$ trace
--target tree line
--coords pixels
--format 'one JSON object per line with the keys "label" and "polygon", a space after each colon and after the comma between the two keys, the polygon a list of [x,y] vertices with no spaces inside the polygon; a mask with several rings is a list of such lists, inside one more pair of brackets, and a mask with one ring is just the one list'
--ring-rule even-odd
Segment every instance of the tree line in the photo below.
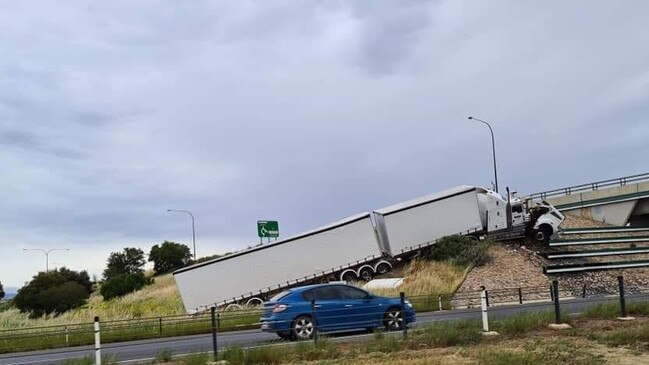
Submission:
{"label": "tree line", "polygon": [[[143,250],[135,247],[127,247],[120,251],[111,253],[108,258],[106,267],[103,272],[102,282],[92,282],[86,270],[78,272],[64,267],[48,272],[40,272],[32,278],[30,282],[20,289],[13,300],[13,304],[22,312],[29,313],[32,318],[50,314],[59,314],[86,304],[88,299],[94,290],[98,289],[104,300],[120,297],[141,289],[145,286],[153,283],[153,279],[145,275],[144,266],[147,261]],[[148,255],[148,261],[153,263],[153,276],[170,272],[193,263],[191,252],[188,246],[183,244],[165,241],[152,247]],[[0,299],[5,296],[0,282]]]}

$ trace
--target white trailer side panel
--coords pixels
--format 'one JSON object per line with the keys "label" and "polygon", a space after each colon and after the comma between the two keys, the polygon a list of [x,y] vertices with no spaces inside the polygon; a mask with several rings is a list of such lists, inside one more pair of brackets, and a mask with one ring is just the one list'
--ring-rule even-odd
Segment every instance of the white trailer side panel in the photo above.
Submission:
{"label": "white trailer side panel", "polygon": [[394,256],[416,249],[421,245],[449,235],[481,231],[483,228],[479,213],[476,188],[471,186],[461,186],[438,193],[381,209],[375,211],[375,218],[383,245],[389,241],[390,253]]}
{"label": "white trailer side panel", "polygon": [[301,235],[257,247],[208,262],[199,264],[173,272],[186,310],[191,313],[215,304],[223,304],[234,300],[257,295],[261,292],[275,290],[297,280],[319,276],[326,272],[377,257],[381,256],[373,226],[368,213],[358,215]]}

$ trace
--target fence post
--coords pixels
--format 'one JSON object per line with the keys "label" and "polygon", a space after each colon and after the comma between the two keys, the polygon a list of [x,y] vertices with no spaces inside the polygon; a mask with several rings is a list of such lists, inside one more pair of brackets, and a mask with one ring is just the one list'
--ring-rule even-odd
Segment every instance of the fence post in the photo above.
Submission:
{"label": "fence post", "polygon": [[405,296],[404,292],[400,292],[401,313],[402,318],[402,322],[403,338],[407,338],[407,330],[406,315],[405,311],[406,309],[405,300]]}
{"label": "fence post", "polygon": [[439,311],[442,311],[443,309],[441,295],[438,295],[438,303]]}
{"label": "fence post", "polygon": [[69,333],[68,326],[65,326],[65,335],[66,347],[69,346]]}
{"label": "fence post", "polygon": [[582,298],[586,298],[586,291],[587,287],[585,282],[583,283],[582,292]]}
{"label": "fence post", "polygon": [[314,343],[317,343],[319,335],[318,332],[317,320],[316,311],[316,306],[315,299],[311,299],[311,310],[313,326],[314,326],[313,331],[313,337]]}
{"label": "fence post", "polygon": [[519,302],[519,304],[523,304],[523,301],[522,290],[519,286],[518,290]]}
{"label": "fence post", "polygon": [[218,362],[218,356],[217,335],[217,330],[216,311],[216,307],[212,306],[210,310],[211,314],[212,339],[213,353],[213,358],[214,362]]}
{"label": "fence post", "polygon": [[[485,298],[486,307],[487,307],[491,306],[489,304],[489,294],[487,290],[485,289],[483,289],[483,291]],[[483,286],[482,288],[484,288]]]}
{"label": "fence post", "polygon": [[100,330],[99,317],[95,315],[94,320],[94,324],[95,346],[95,357],[96,365],[101,365],[101,349],[100,334]]}
{"label": "fence post", "polygon": [[554,301],[554,289],[553,285],[550,285],[550,298],[553,303]]}
{"label": "fence post", "polygon": [[619,293],[620,297],[620,301],[621,317],[626,319],[627,315],[625,300],[625,296],[624,283],[623,276],[618,276]]}
{"label": "fence post", "polygon": [[162,334],[162,319],[163,318],[159,317],[159,333]]}
{"label": "fence post", "polygon": [[489,332],[488,316],[487,311],[488,306],[487,301],[487,291],[485,287],[481,285],[481,308],[482,316],[483,332],[485,333]]}
{"label": "fence post", "polygon": [[561,316],[559,298],[558,280],[553,280],[552,285],[552,289],[554,305],[555,313],[555,323],[557,324],[561,324]]}

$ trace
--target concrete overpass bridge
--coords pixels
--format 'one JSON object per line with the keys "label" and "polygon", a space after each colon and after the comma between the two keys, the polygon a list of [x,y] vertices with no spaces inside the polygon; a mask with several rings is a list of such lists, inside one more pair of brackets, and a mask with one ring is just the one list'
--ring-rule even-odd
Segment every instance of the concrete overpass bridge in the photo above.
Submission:
{"label": "concrete overpass bridge", "polygon": [[640,174],[584,184],[535,193],[529,196],[535,201],[546,200],[564,213],[606,223],[617,226],[649,226],[649,173]]}

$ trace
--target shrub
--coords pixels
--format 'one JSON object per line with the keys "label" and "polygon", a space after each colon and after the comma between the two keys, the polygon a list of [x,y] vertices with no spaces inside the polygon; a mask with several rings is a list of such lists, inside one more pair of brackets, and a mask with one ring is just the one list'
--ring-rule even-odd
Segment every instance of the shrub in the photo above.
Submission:
{"label": "shrub", "polygon": [[483,265],[489,261],[488,250],[488,242],[478,242],[468,236],[453,235],[444,237],[432,246],[427,256],[431,259],[439,261],[452,261],[459,265],[464,266],[471,264],[478,266]]}
{"label": "shrub", "polygon": [[166,363],[171,361],[173,357],[174,353],[172,349],[168,348],[163,348],[158,351],[153,361],[154,364]]}
{"label": "shrub", "polygon": [[68,281],[66,277],[56,270],[51,272],[42,272],[35,276],[30,283],[20,289],[14,300],[15,306],[22,312],[30,313],[30,317],[39,317],[45,314],[60,314],[69,310],[85,304],[90,294],[84,286],[75,281]]}
{"label": "shrub", "polygon": [[104,299],[105,300],[109,300],[113,298],[120,297],[138,290],[144,287],[144,286],[152,283],[151,279],[146,278],[143,273],[134,273],[130,274],[123,274],[115,276],[105,282],[101,285],[100,292]]}

